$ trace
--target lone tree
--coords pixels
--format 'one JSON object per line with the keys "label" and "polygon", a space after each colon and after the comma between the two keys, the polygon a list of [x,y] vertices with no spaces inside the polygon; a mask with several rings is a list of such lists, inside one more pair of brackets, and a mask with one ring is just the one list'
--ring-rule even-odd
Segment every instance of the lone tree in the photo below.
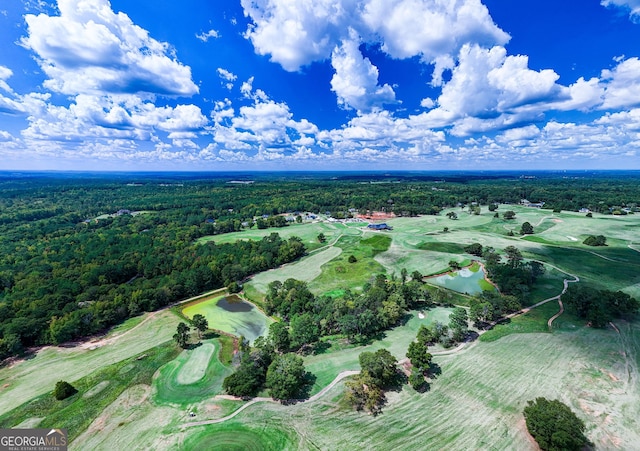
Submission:
{"label": "lone tree", "polygon": [[294,399],[300,392],[306,382],[306,373],[302,358],[292,353],[281,355],[276,355],[269,367],[266,374],[266,386],[269,390],[269,394],[275,399],[280,400],[285,400]]}
{"label": "lone tree", "polygon": [[516,215],[517,214],[513,211],[509,210],[503,213],[503,217],[506,221],[507,220],[515,219]]}
{"label": "lone tree", "polygon": [[202,333],[204,333],[208,328],[208,322],[206,318],[202,315],[200,314],[195,314],[192,319],[192,322],[195,328],[198,330],[200,338],[202,338]]}
{"label": "lone tree", "polygon": [[458,218],[457,214],[454,212],[452,211],[446,214],[446,215],[449,219],[453,220],[457,220]]}
{"label": "lone tree", "polygon": [[421,341],[414,341],[410,343],[406,355],[409,359],[415,371],[423,375],[429,371],[431,366],[432,356],[428,351],[427,344],[418,338]]}
{"label": "lone tree", "polygon": [[190,329],[185,322],[180,322],[177,327],[177,331],[173,338],[180,347],[186,348],[189,338],[189,333]]}
{"label": "lone tree", "polygon": [[454,340],[460,341],[464,338],[467,333],[468,329],[468,315],[466,309],[457,306],[449,316],[450,321],[449,325],[452,332]]}
{"label": "lone tree", "polygon": [[58,381],[55,386],[53,393],[54,397],[58,400],[62,400],[67,398],[77,393],[77,389],[76,389],[69,383],[65,381]]}
{"label": "lone tree", "polygon": [[568,406],[557,400],[550,400],[540,397],[533,401],[529,401],[523,412],[528,430],[543,451],[579,450],[589,442],[584,434],[585,425],[571,410]]}
{"label": "lone tree", "polygon": [[359,355],[359,362],[363,373],[371,377],[377,386],[383,388],[391,386],[397,381],[398,373],[397,360],[387,349],[380,349],[375,352],[364,352]]}
{"label": "lone tree", "polygon": [[532,225],[528,222],[524,222],[521,227],[521,234],[523,235],[534,234],[534,229]]}
{"label": "lone tree", "polygon": [[583,242],[583,244],[591,246],[606,246],[606,237],[602,235],[595,236],[591,235],[590,234]]}
{"label": "lone tree", "polygon": [[327,242],[326,241],[326,237],[323,233],[319,233],[317,237],[318,242],[323,243]]}
{"label": "lone tree", "polygon": [[358,261],[356,257],[354,255],[350,255],[348,258],[348,262],[351,263],[356,263]]}

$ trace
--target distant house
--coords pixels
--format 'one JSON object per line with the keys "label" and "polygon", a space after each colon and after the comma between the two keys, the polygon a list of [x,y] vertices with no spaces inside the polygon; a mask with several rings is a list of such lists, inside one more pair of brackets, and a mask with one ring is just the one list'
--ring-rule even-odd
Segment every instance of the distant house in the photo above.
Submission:
{"label": "distant house", "polygon": [[579,211],[579,213],[588,213],[591,211],[587,208],[581,208]]}
{"label": "distant house", "polygon": [[541,208],[544,206],[545,202],[539,202],[535,203],[531,202],[526,199],[522,199],[520,203],[522,205],[526,207],[537,208]]}
{"label": "distant house", "polygon": [[126,215],[130,215],[131,213],[131,211],[127,209],[120,209],[122,210],[118,210],[116,214],[117,216]]}
{"label": "distant house", "polygon": [[385,223],[382,223],[378,224],[369,224],[368,223],[367,228],[374,230],[392,230],[393,228]]}

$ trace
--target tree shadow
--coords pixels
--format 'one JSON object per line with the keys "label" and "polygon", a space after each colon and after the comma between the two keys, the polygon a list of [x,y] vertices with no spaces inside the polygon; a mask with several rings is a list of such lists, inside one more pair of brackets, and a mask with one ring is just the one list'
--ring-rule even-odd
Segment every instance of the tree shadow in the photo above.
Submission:
{"label": "tree shadow", "polygon": [[412,386],[415,391],[422,394],[429,392],[431,388],[431,384],[425,380],[423,384],[422,382],[418,387],[414,386]]}
{"label": "tree shadow", "polygon": [[202,346],[203,343],[201,342],[197,342],[199,343],[191,343],[184,347],[185,350],[192,350],[197,348],[201,346]]}
{"label": "tree shadow", "polygon": [[209,330],[209,331],[203,333],[202,338],[205,339],[210,339],[219,338],[221,335],[218,333],[217,333],[214,331]]}
{"label": "tree shadow", "polygon": [[437,379],[437,377],[441,375],[442,371],[440,366],[436,363],[435,362],[431,362],[429,369],[426,374],[430,379]]}
{"label": "tree shadow", "polygon": [[398,392],[402,391],[403,386],[408,383],[408,377],[402,370],[398,369],[398,370],[390,382],[386,385],[382,387],[384,391],[389,391]]}
{"label": "tree shadow", "polygon": [[319,354],[323,354],[327,352],[327,351],[331,346],[331,344],[327,342],[319,342],[315,344],[314,349],[314,354],[318,355]]}
{"label": "tree shadow", "polygon": [[464,342],[472,342],[478,339],[480,335],[479,334],[478,332],[474,331],[468,331],[465,337]]}

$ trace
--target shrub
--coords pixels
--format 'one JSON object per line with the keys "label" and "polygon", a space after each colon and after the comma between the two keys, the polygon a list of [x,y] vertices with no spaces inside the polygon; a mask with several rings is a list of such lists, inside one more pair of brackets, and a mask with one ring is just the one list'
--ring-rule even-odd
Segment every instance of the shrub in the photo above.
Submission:
{"label": "shrub", "polygon": [[53,393],[54,397],[58,400],[63,400],[77,393],[77,390],[69,383],[65,381],[58,381],[55,386]]}
{"label": "shrub", "polygon": [[353,255],[350,255],[348,258],[348,262],[351,263],[355,263],[357,262],[357,258]]}
{"label": "shrub", "polygon": [[590,234],[583,242],[583,244],[591,246],[606,246],[606,237],[602,235],[595,236],[591,235]]}

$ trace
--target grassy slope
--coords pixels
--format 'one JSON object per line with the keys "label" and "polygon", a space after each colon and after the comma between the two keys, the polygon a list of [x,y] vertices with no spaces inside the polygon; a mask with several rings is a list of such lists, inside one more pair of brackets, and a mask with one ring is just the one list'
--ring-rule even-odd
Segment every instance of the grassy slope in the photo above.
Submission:
{"label": "grassy slope", "polygon": [[[573,333],[511,335],[493,343],[481,343],[456,355],[436,357],[435,361],[442,367],[442,375],[432,383],[430,393],[420,394],[405,386],[401,392],[388,394],[388,404],[380,417],[374,417],[342,408],[340,401],[341,385],[335,388],[316,404],[304,404],[288,407],[267,404],[251,407],[236,417],[248,426],[260,424],[268,419],[287,418],[287,423],[294,425],[299,434],[322,449],[338,449],[348,442],[350,449],[534,449],[525,432],[522,412],[527,400],[540,396],[559,399],[568,404],[587,423],[587,435],[600,448],[632,449],[640,440],[640,389],[636,383],[640,326],[634,323],[633,332],[622,330],[627,344],[622,346],[613,330],[597,331],[583,328]],[[620,351],[625,351],[629,361],[636,361],[632,380],[628,380],[627,368],[620,360]]]}
{"label": "grassy slope", "polygon": [[[40,351],[34,356],[11,367],[0,369],[0,385],[2,389],[0,399],[0,414],[8,411],[36,396],[51,391],[58,380],[73,382],[89,374],[106,365],[112,364],[141,353],[164,342],[171,340],[180,319],[170,311],[156,313],[152,320],[137,328],[112,344],[95,349],[48,347]],[[109,334],[108,337],[116,336],[125,332],[141,322],[138,318],[133,318]]]}
{"label": "grassy slope", "polygon": [[145,358],[139,359],[132,357],[111,365],[106,366],[72,383],[79,392],[63,401],[56,401],[51,393],[46,393],[0,417],[0,426],[5,427],[13,427],[31,418],[38,418],[43,420],[37,426],[44,428],[68,428],[71,441],[78,436],[103,410],[113,402],[128,388],[140,384],[150,384],[154,373],[162,365],[175,357],[178,352],[174,343],[170,343],[147,350]]}

